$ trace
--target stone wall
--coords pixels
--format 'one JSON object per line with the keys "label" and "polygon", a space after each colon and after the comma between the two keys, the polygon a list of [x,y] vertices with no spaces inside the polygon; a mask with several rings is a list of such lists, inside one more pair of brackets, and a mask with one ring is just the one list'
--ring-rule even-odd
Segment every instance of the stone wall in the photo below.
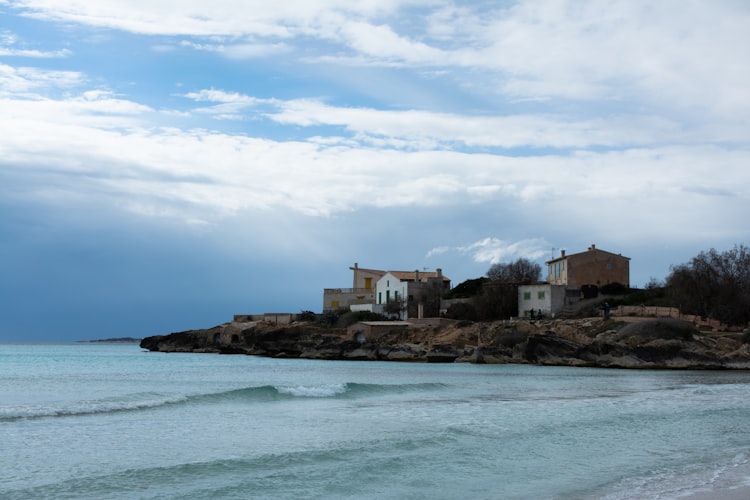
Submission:
{"label": "stone wall", "polygon": [[610,313],[614,316],[629,316],[652,317],[668,317],[680,319],[690,322],[703,329],[708,328],[715,330],[728,330],[729,328],[719,320],[704,318],[700,316],[681,313],[677,308],[672,307],[650,306],[640,305],[642,306],[625,306],[621,305]]}

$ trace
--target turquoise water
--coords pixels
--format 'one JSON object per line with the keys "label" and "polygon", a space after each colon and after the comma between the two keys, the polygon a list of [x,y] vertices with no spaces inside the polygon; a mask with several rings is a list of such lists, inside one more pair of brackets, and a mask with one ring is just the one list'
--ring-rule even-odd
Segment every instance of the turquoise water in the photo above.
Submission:
{"label": "turquoise water", "polygon": [[52,345],[0,345],[0,497],[5,499],[58,498],[470,498],[677,498],[690,493],[750,484],[750,373],[739,372],[631,371],[514,365],[422,364],[289,360],[203,354],[146,353],[134,345],[98,344]]}

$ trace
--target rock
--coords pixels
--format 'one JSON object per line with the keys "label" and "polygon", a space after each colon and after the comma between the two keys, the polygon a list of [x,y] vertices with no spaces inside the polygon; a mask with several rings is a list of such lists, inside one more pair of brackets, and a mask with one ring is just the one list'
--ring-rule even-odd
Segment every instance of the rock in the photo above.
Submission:
{"label": "rock", "polygon": [[427,352],[420,345],[414,344],[397,344],[392,346],[386,345],[379,346],[378,353],[378,359],[390,361],[426,361],[426,356]]}
{"label": "rock", "polygon": [[428,363],[452,363],[459,357],[459,353],[452,345],[444,344],[434,344],[431,349],[427,352],[426,357]]}
{"label": "rock", "polygon": [[[139,345],[145,349],[164,352],[202,352],[291,358],[445,362],[498,363],[532,363],[550,365],[589,366],[627,368],[701,369],[750,369],[750,346],[743,343],[740,335],[705,335],[688,322],[666,318],[640,321],[632,324],[598,318],[581,320],[549,320],[479,323],[463,329],[457,326],[413,328],[380,338],[377,342],[359,342],[344,330],[331,329],[303,323],[281,326],[251,322],[233,322],[201,330],[193,330],[144,338]],[[467,345],[470,342],[480,342],[478,346]]]}

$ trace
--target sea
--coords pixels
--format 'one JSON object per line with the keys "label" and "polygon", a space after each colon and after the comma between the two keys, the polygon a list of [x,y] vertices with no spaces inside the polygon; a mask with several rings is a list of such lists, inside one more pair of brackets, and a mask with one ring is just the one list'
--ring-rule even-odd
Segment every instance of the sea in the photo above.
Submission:
{"label": "sea", "polygon": [[301,498],[424,499],[665,499],[750,491],[750,373],[737,371],[675,371],[621,370],[523,365],[492,365],[330,361],[264,358],[240,355],[147,352],[134,344],[79,343],[75,344],[0,344],[0,499],[297,499]]}

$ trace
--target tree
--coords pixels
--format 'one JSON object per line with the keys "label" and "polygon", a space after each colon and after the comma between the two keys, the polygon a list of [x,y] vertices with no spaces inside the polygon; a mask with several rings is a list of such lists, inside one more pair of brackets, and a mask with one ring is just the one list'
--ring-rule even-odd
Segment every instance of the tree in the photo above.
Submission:
{"label": "tree", "polygon": [[431,278],[426,282],[416,284],[414,292],[414,296],[410,298],[408,305],[408,313],[409,317],[418,317],[418,312],[419,304],[422,304],[424,317],[438,317],[440,313],[441,300],[444,293],[444,285],[442,279]]}
{"label": "tree", "polygon": [[483,284],[482,293],[475,297],[474,303],[478,316],[483,320],[503,319],[516,315],[518,311],[518,285],[532,283],[540,280],[541,274],[541,266],[525,258],[520,258],[510,263],[497,263],[492,265],[487,273],[489,281]]}
{"label": "tree", "polygon": [[674,266],[666,280],[666,286],[672,297],[673,304],[685,312],[717,319],[731,325],[746,325],[750,320],[750,249],[743,245],[735,245],[731,250],[721,253],[713,249],[706,252],[702,252],[688,263]]}
{"label": "tree", "polygon": [[493,281],[507,283],[524,284],[539,281],[541,276],[541,266],[525,258],[520,258],[515,261],[510,263],[499,263],[493,264],[487,272],[487,276]]}
{"label": "tree", "polygon": [[406,309],[406,305],[404,301],[401,297],[397,297],[399,298],[389,300],[383,307],[384,313],[391,319],[402,319],[402,314]]}

